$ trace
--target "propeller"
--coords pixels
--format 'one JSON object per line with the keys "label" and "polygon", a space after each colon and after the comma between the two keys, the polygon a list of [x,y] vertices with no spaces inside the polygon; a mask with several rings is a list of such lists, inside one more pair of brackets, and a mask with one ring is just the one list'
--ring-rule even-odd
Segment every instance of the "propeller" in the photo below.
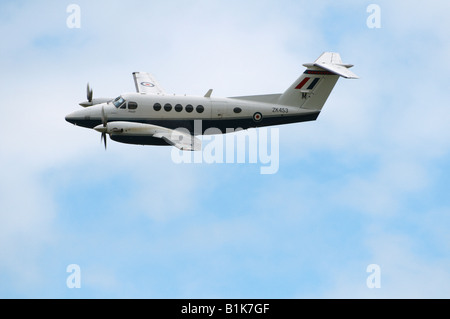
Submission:
{"label": "propeller", "polygon": [[93,91],[90,87],[88,82],[87,84],[87,98],[88,102],[92,102],[93,96]]}
{"label": "propeller", "polygon": [[107,145],[107,139],[106,135],[107,129],[107,119],[106,115],[104,111],[104,106],[102,106],[102,121],[103,129],[101,133],[101,141],[105,142],[104,143],[105,149],[106,151]]}
{"label": "propeller", "polygon": [[87,83],[87,88],[86,92],[87,96],[87,101],[85,101],[78,104],[84,107],[88,107],[93,105],[93,91],[90,87],[89,83]]}
{"label": "propeller", "polygon": [[107,138],[106,134],[108,133],[108,129],[107,125],[108,121],[106,114],[104,110],[104,106],[102,106],[101,113],[101,118],[102,124],[96,126],[94,129],[95,130],[101,133],[101,140],[104,144],[105,148],[106,151],[107,145]]}
{"label": "propeller", "polygon": [[113,98],[103,98],[105,97],[97,98],[93,99],[93,91],[88,82],[87,84],[86,94],[87,96],[87,101],[82,101],[84,102],[79,103],[80,106],[87,107],[98,104],[103,103],[109,102]]}

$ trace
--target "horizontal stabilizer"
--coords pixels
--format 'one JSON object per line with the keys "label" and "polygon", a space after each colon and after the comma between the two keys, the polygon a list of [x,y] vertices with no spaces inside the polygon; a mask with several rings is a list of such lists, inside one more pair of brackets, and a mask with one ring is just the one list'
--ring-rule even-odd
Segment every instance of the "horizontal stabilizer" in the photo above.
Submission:
{"label": "horizontal stabilizer", "polygon": [[312,67],[312,66],[321,68],[334,74],[341,76],[345,78],[355,79],[360,78],[356,74],[348,69],[354,65],[348,64],[343,64],[339,53],[329,52],[324,52],[314,63],[304,64],[305,67]]}
{"label": "horizontal stabilizer", "polygon": [[332,64],[325,64],[327,63],[317,64],[315,62],[314,66],[316,66],[331,72],[337,75],[339,75],[345,78],[354,79],[360,78],[358,76],[351,71],[346,67],[342,65]]}

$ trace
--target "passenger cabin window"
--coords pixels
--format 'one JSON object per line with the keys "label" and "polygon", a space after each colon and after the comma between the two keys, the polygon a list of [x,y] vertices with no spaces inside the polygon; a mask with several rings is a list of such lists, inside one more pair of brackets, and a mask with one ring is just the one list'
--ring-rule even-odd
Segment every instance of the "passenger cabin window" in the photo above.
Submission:
{"label": "passenger cabin window", "polygon": [[174,108],[176,112],[181,112],[183,108],[181,104],[176,104]]}
{"label": "passenger cabin window", "polygon": [[[123,97],[120,96],[116,98],[113,102],[114,106],[117,108],[122,108],[123,105],[125,105],[125,99],[124,101]],[[124,108],[127,106],[123,107]]]}
{"label": "passenger cabin window", "polygon": [[172,105],[168,103],[164,105],[164,110],[168,112],[172,110]]}
{"label": "passenger cabin window", "polygon": [[157,103],[155,103],[153,107],[155,111],[160,111],[161,109],[161,104]]}
{"label": "passenger cabin window", "polygon": [[234,113],[239,113],[243,110],[239,107],[236,107],[233,109]]}
{"label": "passenger cabin window", "polygon": [[132,101],[128,102],[128,108],[129,110],[133,110],[137,109],[138,106],[136,102],[130,102]]}
{"label": "passenger cabin window", "polygon": [[193,106],[189,104],[185,107],[186,112],[191,113],[193,110]]}
{"label": "passenger cabin window", "polygon": [[198,113],[202,113],[204,111],[204,107],[202,105],[198,105],[196,108],[196,110]]}

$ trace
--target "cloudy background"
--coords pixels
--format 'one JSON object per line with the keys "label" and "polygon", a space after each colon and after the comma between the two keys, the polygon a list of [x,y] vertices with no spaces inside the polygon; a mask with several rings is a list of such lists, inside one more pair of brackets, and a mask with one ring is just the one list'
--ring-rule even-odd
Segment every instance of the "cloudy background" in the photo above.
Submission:
{"label": "cloudy background", "polygon": [[[0,5],[1,126],[3,133],[0,139],[0,298],[446,298],[450,298],[450,127],[449,91],[450,75],[450,5],[448,1],[329,1],[120,1],[2,1]],[[279,126],[279,171],[272,175],[260,175],[260,164],[173,164],[170,147],[133,146],[109,141],[107,152],[103,149],[99,133],[65,123],[64,116],[80,107],[88,80],[94,90],[94,97],[112,97],[134,89],[132,71],[151,71],[168,93],[203,95],[210,87],[218,97],[283,92],[303,71],[302,63],[313,62],[323,51],[339,51],[345,63],[352,63],[359,80],[339,80],[317,121]],[[81,28],[67,28],[67,8],[73,2],[81,7]],[[69,264],[79,264],[81,271],[81,288],[69,289],[66,284]],[[374,2],[381,10],[381,28],[369,28],[367,7]],[[381,268],[381,287],[369,289],[366,282],[371,263]]]}

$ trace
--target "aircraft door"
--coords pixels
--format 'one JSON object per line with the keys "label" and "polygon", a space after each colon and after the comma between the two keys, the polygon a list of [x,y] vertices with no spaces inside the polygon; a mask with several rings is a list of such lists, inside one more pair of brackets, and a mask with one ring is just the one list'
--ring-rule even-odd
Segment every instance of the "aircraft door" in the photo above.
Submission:
{"label": "aircraft door", "polygon": [[223,118],[227,113],[227,102],[225,101],[216,101],[212,102],[212,117],[215,118]]}

